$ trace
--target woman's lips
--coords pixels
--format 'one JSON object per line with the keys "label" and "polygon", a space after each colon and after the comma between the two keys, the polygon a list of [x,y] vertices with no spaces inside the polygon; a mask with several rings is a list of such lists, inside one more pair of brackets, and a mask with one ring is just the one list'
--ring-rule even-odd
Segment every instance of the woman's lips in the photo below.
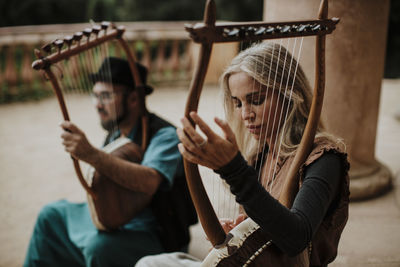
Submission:
{"label": "woman's lips", "polygon": [[259,132],[260,128],[261,130],[261,125],[249,125],[247,126],[246,126],[250,133],[254,133],[252,134]]}

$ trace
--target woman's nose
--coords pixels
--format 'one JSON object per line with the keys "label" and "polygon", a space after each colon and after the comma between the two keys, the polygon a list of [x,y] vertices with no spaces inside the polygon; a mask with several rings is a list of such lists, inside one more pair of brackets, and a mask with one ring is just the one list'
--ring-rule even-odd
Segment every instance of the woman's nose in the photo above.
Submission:
{"label": "woman's nose", "polygon": [[243,107],[242,110],[242,119],[245,120],[254,121],[255,117],[255,112],[250,108],[252,107]]}

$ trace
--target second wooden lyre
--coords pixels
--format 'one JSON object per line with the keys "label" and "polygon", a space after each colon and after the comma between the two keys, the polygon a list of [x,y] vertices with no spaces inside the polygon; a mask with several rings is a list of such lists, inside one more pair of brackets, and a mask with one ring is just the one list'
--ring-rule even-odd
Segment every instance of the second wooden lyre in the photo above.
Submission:
{"label": "second wooden lyre", "polygon": [[[325,36],[333,31],[339,20],[338,18],[328,19],[328,4],[326,0],[321,1],[318,18],[314,20],[292,21],[271,23],[259,22],[227,23],[216,23],[216,12],[214,0],[208,0],[204,16],[204,22],[192,25],[187,25],[186,28],[194,42],[201,44],[198,62],[190,87],[185,110],[185,115],[188,119],[190,111],[197,111],[212,48],[214,43],[245,41],[254,41],[298,37],[315,36],[316,40],[315,62],[315,76],[314,91],[308,120],[300,143],[286,179],[279,199],[280,203],[289,208],[291,207],[298,190],[299,182],[298,172],[300,167],[306,159],[311,151],[319,121],[324,94],[325,78]],[[274,257],[274,250],[276,250],[271,241],[259,234],[260,227],[249,218],[233,229],[229,234],[225,234],[207,195],[197,165],[185,160],[184,164],[189,188],[202,226],[207,236],[214,248],[208,255],[204,261],[202,266],[280,266],[273,264],[280,261],[269,260],[265,257]]]}
{"label": "second wooden lyre", "polygon": [[[124,52],[130,67],[139,99],[144,99],[143,82],[135,62],[135,58],[123,36],[126,29],[122,26],[116,26],[108,22],[103,22],[99,25],[95,25],[80,32],[76,32],[73,36],[65,36],[43,46],[42,51],[34,50],[38,59],[31,64],[34,69],[43,71],[51,83],[57,98],[64,120],[69,121],[70,117],[64,97],[65,91],[82,90],[77,88],[89,84],[82,75],[90,76],[90,72],[97,72],[100,62],[92,58],[95,53],[101,54],[105,58],[108,52],[101,47],[116,40],[116,47]],[[128,222],[150,202],[151,198],[143,193],[133,192],[119,185],[108,178],[94,171],[90,172],[88,176],[83,175],[79,161],[72,158],[75,171],[80,182],[87,193],[92,219],[97,228],[103,230],[110,230],[118,228]],[[148,116],[144,101],[140,101],[141,105],[141,117],[142,141],[141,146],[134,144],[127,138],[119,138],[104,147],[105,151],[126,160],[140,162],[148,142]],[[72,65],[71,69],[62,69],[66,62]],[[92,88],[84,88],[90,92]],[[70,73],[69,78],[63,77]],[[78,65],[83,68],[78,70]]]}

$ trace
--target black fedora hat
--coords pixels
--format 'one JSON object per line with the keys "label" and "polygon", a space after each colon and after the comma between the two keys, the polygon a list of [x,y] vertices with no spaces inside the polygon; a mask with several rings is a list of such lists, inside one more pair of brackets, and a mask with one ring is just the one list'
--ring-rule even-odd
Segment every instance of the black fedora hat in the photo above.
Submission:
{"label": "black fedora hat", "polygon": [[[89,74],[89,77],[94,84],[99,81],[106,82],[128,86],[130,88],[134,89],[135,87],[134,79],[132,75],[128,61],[124,59],[113,57],[106,57],[103,61],[97,73]],[[153,87],[146,85],[147,75],[147,68],[140,64],[141,63],[136,62],[136,66],[143,84],[143,88],[145,96],[153,92]]]}

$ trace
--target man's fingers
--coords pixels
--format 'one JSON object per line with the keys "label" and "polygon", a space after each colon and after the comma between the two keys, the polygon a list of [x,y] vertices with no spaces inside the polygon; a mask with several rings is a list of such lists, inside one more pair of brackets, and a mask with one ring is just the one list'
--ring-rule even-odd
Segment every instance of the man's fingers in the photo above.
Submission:
{"label": "man's fingers", "polygon": [[60,125],[64,130],[72,133],[82,133],[82,132],[76,125],[69,121],[63,121]]}
{"label": "man's fingers", "polygon": [[70,146],[74,144],[75,143],[69,140],[64,139],[62,143],[64,146]]}
{"label": "man's fingers", "polygon": [[66,130],[62,132],[61,137],[63,140],[67,140],[73,142],[71,141],[78,142],[82,139],[82,135],[74,133],[68,130]]}
{"label": "man's fingers", "polygon": [[68,131],[66,131],[66,130],[62,132],[61,137],[61,138],[65,140],[66,139],[67,139],[71,138],[72,134]]}

